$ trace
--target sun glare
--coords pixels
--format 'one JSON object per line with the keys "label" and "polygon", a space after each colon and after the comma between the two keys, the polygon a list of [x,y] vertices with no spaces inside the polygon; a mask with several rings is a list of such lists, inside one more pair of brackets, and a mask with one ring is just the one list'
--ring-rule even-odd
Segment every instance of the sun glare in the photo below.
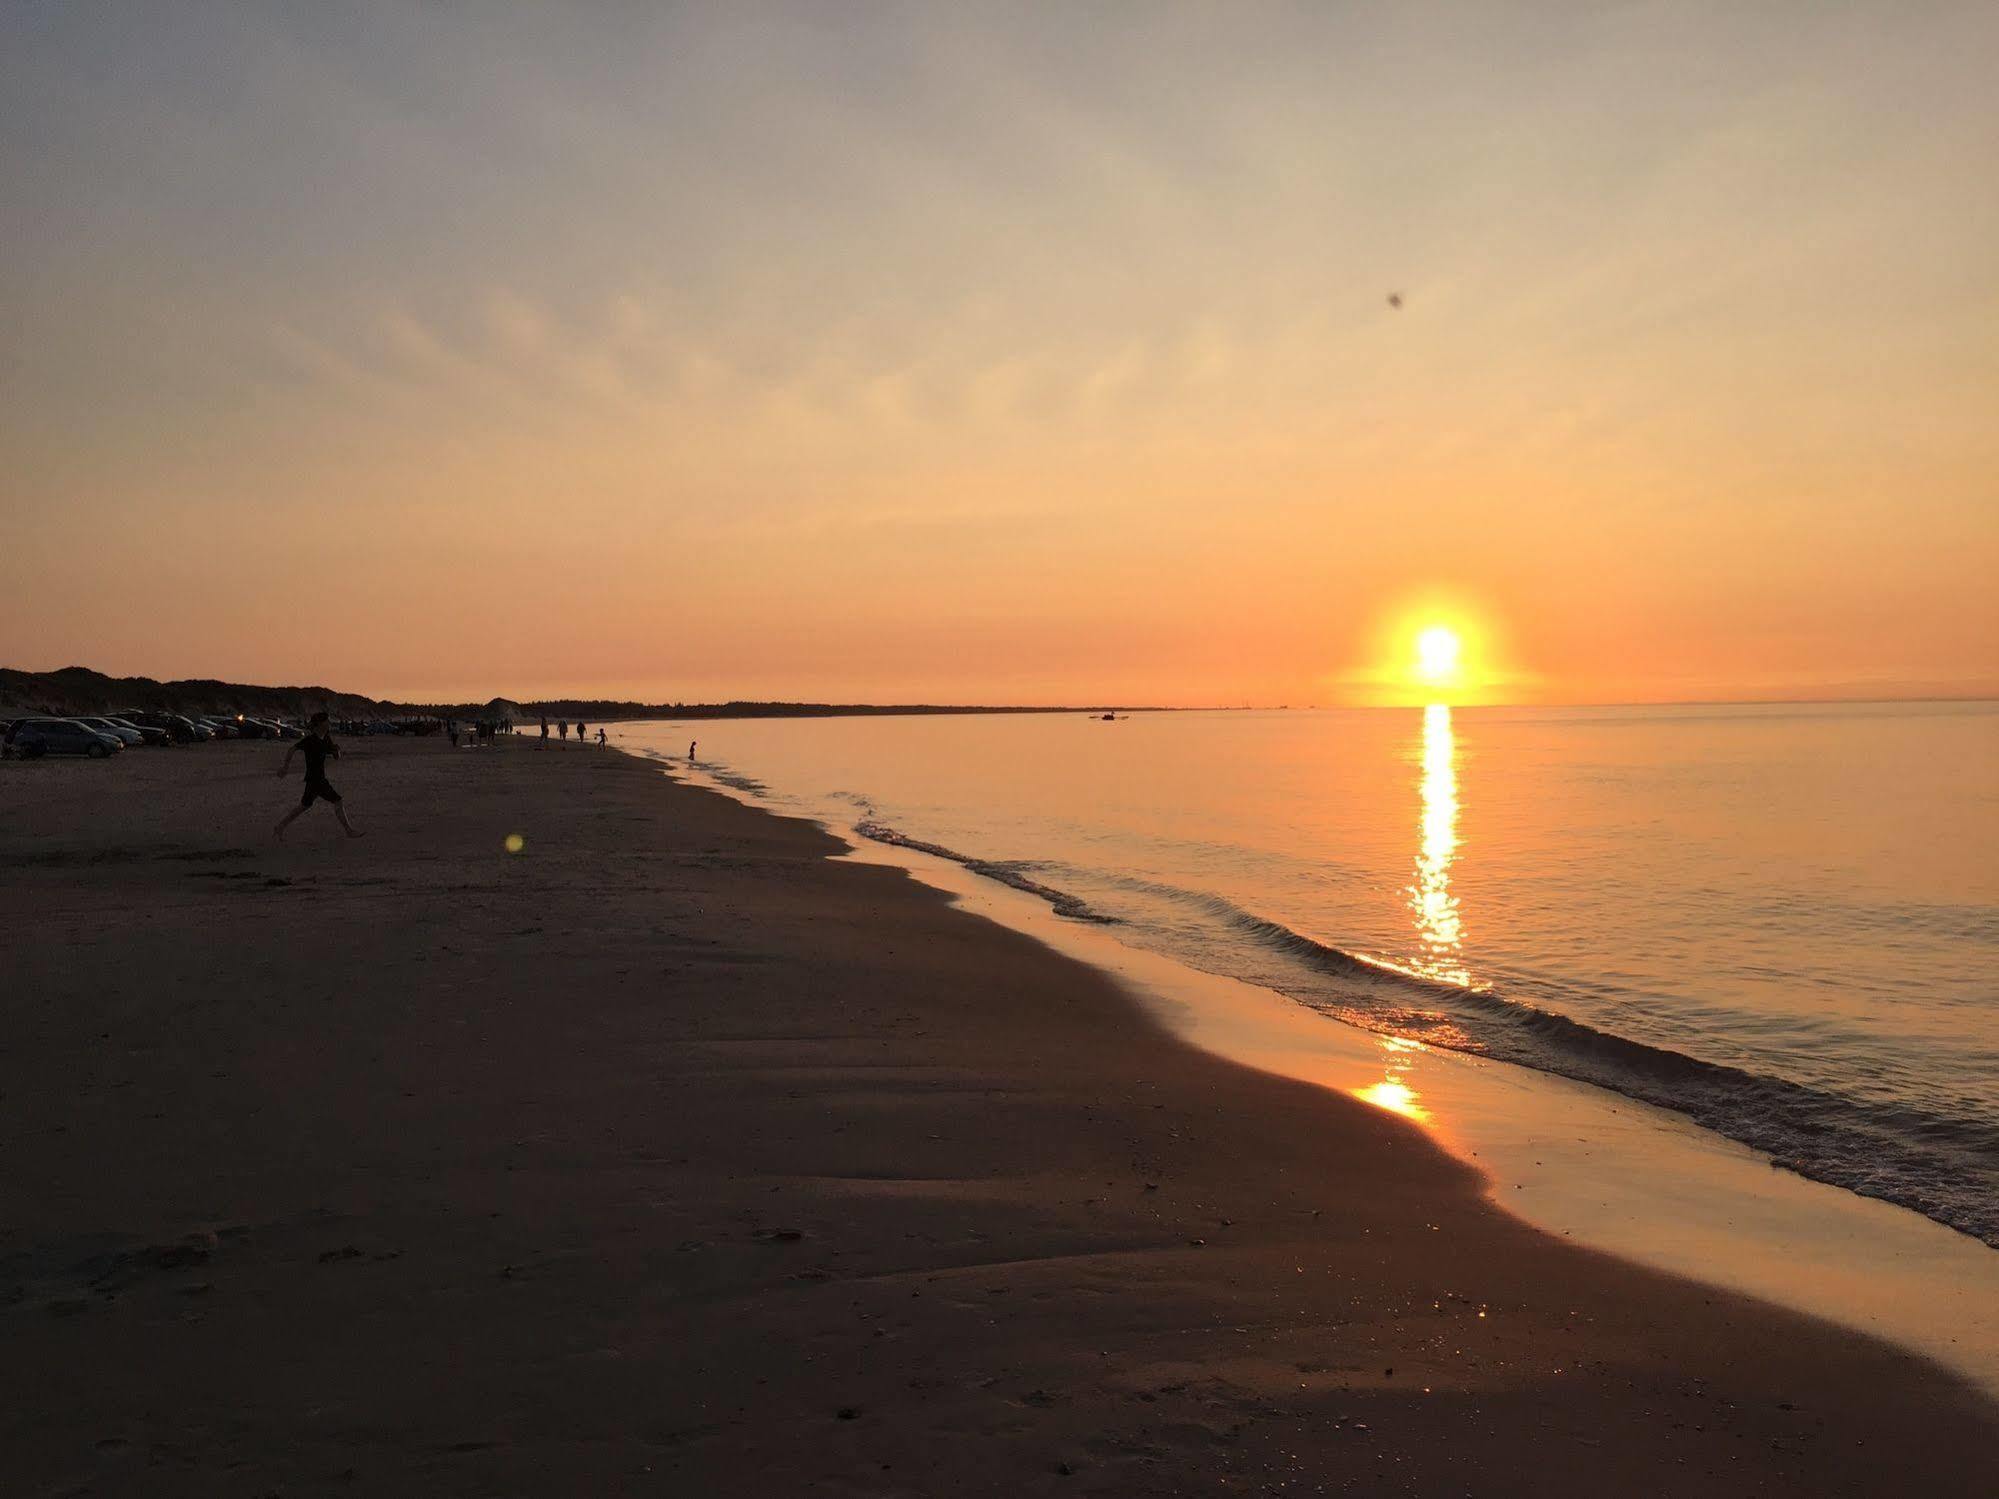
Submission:
{"label": "sun glare", "polygon": [[1429,589],[1378,615],[1366,643],[1372,662],[1340,676],[1356,703],[1383,708],[1427,708],[1431,703],[1463,707],[1494,702],[1498,693],[1526,679],[1498,667],[1504,645],[1484,607],[1471,597]]}
{"label": "sun glare", "polygon": [[1455,685],[1459,679],[1462,653],[1462,642],[1457,632],[1444,625],[1432,625],[1420,631],[1415,641],[1417,675],[1425,683],[1438,686]]}
{"label": "sun glare", "polygon": [[1377,618],[1372,636],[1373,664],[1348,673],[1342,680],[1357,689],[1356,700],[1384,706],[1468,705],[1492,700],[1496,689],[1510,679],[1495,670],[1496,637],[1488,615],[1475,600],[1437,590],[1405,599],[1402,604]]}

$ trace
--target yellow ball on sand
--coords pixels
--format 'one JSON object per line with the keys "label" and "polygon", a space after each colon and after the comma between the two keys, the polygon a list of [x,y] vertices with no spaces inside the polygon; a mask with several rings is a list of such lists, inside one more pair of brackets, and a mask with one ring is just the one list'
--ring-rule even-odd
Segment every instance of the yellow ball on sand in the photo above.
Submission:
{"label": "yellow ball on sand", "polygon": [[519,854],[524,850],[525,839],[518,833],[509,833],[504,840],[504,848],[511,854]]}

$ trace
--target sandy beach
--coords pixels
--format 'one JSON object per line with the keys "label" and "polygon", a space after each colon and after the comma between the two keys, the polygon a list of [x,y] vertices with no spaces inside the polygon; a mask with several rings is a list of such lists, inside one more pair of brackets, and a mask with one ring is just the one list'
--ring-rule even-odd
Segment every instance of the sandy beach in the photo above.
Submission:
{"label": "sandy beach", "polygon": [[319,809],[275,845],[268,828],[299,794],[270,745],[233,744],[1,767],[0,1110],[7,1160],[0,1230],[0,1407],[9,1494],[515,1494],[1987,1494],[1999,1489],[1999,1408],[1928,1362],[1825,1324],[1561,1243],[1490,1206],[1475,1175],[1402,1120],[1319,1088],[1240,1067],[1175,1040],[1109,979],[882,866],[839,861],[836,839],[672,780],[623,753],[512,742],[474,751],[383,738],[348,741],[334,773],[366,838],[349,842]]}

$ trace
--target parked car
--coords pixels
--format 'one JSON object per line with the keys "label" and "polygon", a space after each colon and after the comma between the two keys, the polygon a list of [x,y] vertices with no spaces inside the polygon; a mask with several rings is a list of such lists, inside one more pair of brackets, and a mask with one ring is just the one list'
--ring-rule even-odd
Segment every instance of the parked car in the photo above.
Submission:
{"label": "parked car", "polygon": [[115,728],[131,730],[139,734],[143,743],[149,746],[167,746],[174,742],[166,730],[154,725],[138,723],[123,715],[105,715],[102,721]]}
{"label": "parked car", "polygon": [[101,733],[112,736],[125,746],[135,746],[144,743],[144,736],[134,727],[117,725],[110,719],[99,716],[77,716],[74,721],[85,725]]}
{"label": "parked car", "polygon": [[270,728],[261,720],[247,715],[237,714],[233,721],[236,726],[238,737],[245,739],[261,739],[271,737]]}
{"label": "parked car", "polygon": [[232,739],[240,737],[237,725],[234,720],[218,715],[202,715],[196,720],[208,728],[217,739]]}
{"label": "parked car", "polygon": [[122,739],[72,719],[33,718],[17,721],[8,731],[10,745],[14,753],[23,758],[32,759],[48,755],[82,755],[94,758],[103,758],[120,752],[124,747]]}
{"label": "parked car", "polygon": [[143,728],[152,727],[165,731],[174,743],[202,742],[213,738],[213,732],[182,715],[148,710],[135,711],[113,715],[121,720]]}

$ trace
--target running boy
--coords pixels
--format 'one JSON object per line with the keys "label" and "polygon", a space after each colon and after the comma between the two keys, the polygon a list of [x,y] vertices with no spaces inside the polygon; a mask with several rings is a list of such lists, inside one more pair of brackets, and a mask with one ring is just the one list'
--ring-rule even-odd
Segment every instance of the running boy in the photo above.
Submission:
{"label": "running boy", "polygon": [[325,762],[329,757],[338,758],[339,750],[331,736],[327,714],[323,711],[311,715],[306,735],[289,745],[278,773],[281,779],[287,775],[293,754],[302,751],[305,757],[305,783],[301,804],[279,821],[274,830],[275,836],[281,840],[288,825],[305,812],[316,799],[330,803],[341,826],[350,838],[362,835],[350,824],[340,795],[325,777]]}

